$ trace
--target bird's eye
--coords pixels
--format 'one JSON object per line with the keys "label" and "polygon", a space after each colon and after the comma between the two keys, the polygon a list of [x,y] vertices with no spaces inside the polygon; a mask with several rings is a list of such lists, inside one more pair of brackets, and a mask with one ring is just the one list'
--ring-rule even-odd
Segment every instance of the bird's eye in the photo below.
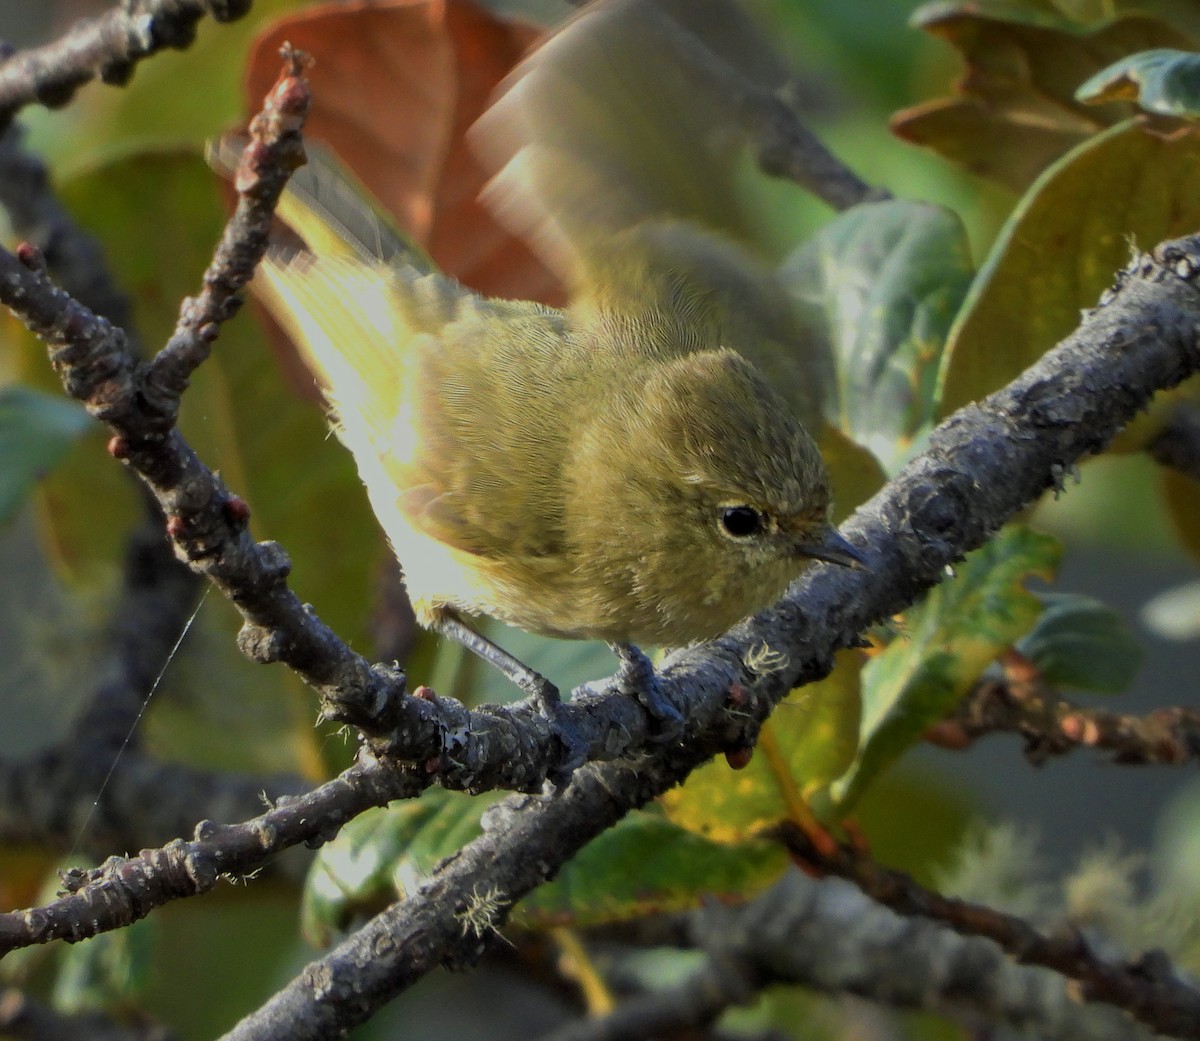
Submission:
{"label": "bird's eye", "polygon": [[749,506],[742,505],[725,508],[721,515],[721,524],[726,533],[736,538],[746,538],[757,534],[763,530],[765,525],[765,518],[760,512]]}

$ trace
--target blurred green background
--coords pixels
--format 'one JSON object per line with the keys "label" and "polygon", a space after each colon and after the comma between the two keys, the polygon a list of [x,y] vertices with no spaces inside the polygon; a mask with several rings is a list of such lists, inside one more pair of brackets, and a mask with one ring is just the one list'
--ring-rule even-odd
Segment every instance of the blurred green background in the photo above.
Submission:
{"label": "blurred green background", "polygon": [[[162,343],[179,298],[194,285],[221,224],[217,194],[193,159],[202,143],[240,120],[243,56],[259,26],[298,5],[288,0],[258,0],[251,17],[227,27],[202,22],[199,42],[187,52],[161,55],[141,66],[127,90],[91,84],[63,111],[28,108],[21,119],[82,224],[109,244],[112,268],[137,298],[139,327],[150,344]],[[279,427],[271,403],[289,396],[247,315],[232,325],[187,398],[186,430],[195,445],[254,506],[256,535],[283,541],[296,561],[295,588],[360,649],[369,646],[367,611],[382,556],[380,542],[353,536],[371,525],[350,462],[326,436],[318,408]],[[1041,850],[1058,871],[1109,835],[1131,849],[1154,850],[1153,871],[1184,874],[1194,892],[1198,883],[1192,854],[1197,781],[1183,769],[1124,770],[1082,753],[1034,769],[1022,760],[1016,738],[986,740],[963,756],[919,747],[862,808],[879,856],[915,860],[926,853],[902,848],[911,835],[889,837],[885,823],[898,815],[927,822],[928,848],[944,850],[967,816],[1024,821],[1037,831]],[[2,730],[0,754],[21,754],[45,740],[83,691],[72,664],[86,661],[116,577],[115,550],[133,512],[131,498],[95,431],[83,437],[17,520],[0,530],[0,685],[15,722]],[[960,213],[979,262],[1016,198],[890,136],[886,121],[895,110],[945,92],[959,68],[951,49],[907,26],[916,3],[891,0],[864,5],[838,0],[763,1],[797,70],[814,129],[863,177],[903,197],[936,201]],[[1156,504],[1154,467],[1139,455],[1091,462],[1035,519],[1065,540],[1067,552],[1056,588],[1091,595],[1119,608],[1146,642],[1146,662],[1132,691],[1105,706],[1133,713],[1190,701],[1200,620],[1200,599],[1168,611],[1185,639],[1167,640],[1146,624],[1143,608],[1153,599],[1197,576]],[[145,1004],[187,1038],[211,1037],[261,1001],[312,955],[297,935],[291,892],[282,881],[221,890],[203,900],[172,906],[148,924],[154,953]],[[200,763],[266,770],[301,765],[314,775],[346,755],[336,738],[311,730],[312,699],[279,670],[256,670],[240,661],[232,645],[233,611],[212,596],[201,614],[200,631],[174,668],[172,694],[150,718],[150,739],[171,756]],[[360,1033],[364,1037],[528,1037],[536,1016],[552,1023],[557,1002],[493,967],[479,976],[431,979]],[[74,19],[108,9],[104,3],[0,0],[0,38],[22,46],[49,39]],[[18,339],[11,322],[0,329],[0,377],[53,389],[54,381],[32,347]],[[154,206],[166,233],[159,242],[123,245],[124,206]],[[300,485],[269,463],[298,443],[311,448],[313,462]],[[325,580],[318,561],[337,552],[363,583],[354,589]],[[827,217],[815,204],[777,221],[778,234],[792,237]],[[514,0],[493,6],[541,20],[558,18],[566,4]],[[78,516],[60,489],[74,480],[94,488],[87,516]],[[330,500],[339,502],[339,525],[314,528],[298,521]],[[595,656],[573,662],[565,649],[559,679],[595,670]],[[47,977],[46,951],[30,959],[33,978]],[[908,1036],[934,1037],[939,1028],[909,1022]],[[178,986],[178,965],[188,965],[187,986]],[[124,204],[105,185],[123,183]]]}

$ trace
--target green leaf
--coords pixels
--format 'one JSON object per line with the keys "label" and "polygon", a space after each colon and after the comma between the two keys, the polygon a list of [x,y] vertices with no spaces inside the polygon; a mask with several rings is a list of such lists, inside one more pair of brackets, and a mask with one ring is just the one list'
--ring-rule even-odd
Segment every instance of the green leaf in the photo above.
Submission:
{"label": "green leaf", "polygon": [[1081,595],[1050,593],[1041,595],[1044,609],[1034,628],[1016,644],[1016,649],[1036,664],[1048,682],[1055,685],[1116,694],[1126,689],[1134,678],[1143,658],[1143,649],[1133,632],[1118,613],[1107,605]]}
{"label": "green leaf", "polygon": [[1186,127],[1166,137],[1138,123],[1125,123],[1091,139],[1055,164],[1035,183],[1010,218],[978,274],[953,329],[943,362],[942,415],[1002,387],[1077,326],[1081,309],[1092,307],[1128,257],[1130,240],[1146,245],[1193,231],[1200,223],[1200,194],[1194,190],[1195,171],[1200,161],[1200,132]]}
{"label": "green leaf", "polygon": [[1091,105],[1118,100],[1135,101],[1144,111],[1163,115],[1193,117],[1200,115],[1200,54],[1166,48],[1160,48],[1131,55],[1092,76],[1076,92],[1077,99]]}
{"label": "green leaf", "polygon": [[903,633],[867,665],[863,675],[863,717],[858,756],[853,766],[834,786],[833,795],[842,814],[849,811],[866,786],[887,766],[920,737],[926,728],[949,713],[997,656],[1027,632],[1041,613],[1041,602],[1023,586],[1029,576],[1050,577],[1061,553],[1057,540],[1022,526],[1010,526],[958,566],[955,576],[934,589],[922,603],[903,614]]}
{"label": "green leaf", "polygon": [[973,275],[969,246],[961,220],[950,210],[920,202],[888,201],[857,206],[838,217],[784,262],[780,274],[800,306],[806,324],[823,331],[835,360],[836,395],[829,418],[841,431],[870,449],[892,471],[910,452],[914,440],[934,420],[938,370],[946,338]]}
{"label": "green leaf", "polygon": [[311,942],[324,946],[347,927],[355,916],[369,914],[414,890],[442,858],[449,856],[480,833],[479,819],[486,808],[504,793],[474,797],[434,787],[417,799],[403,801],[364,813],[348,823],[334,840],[322,846],[309,872],[303,896],[301,917],[303,933]]}
{"label": "green leaf", "polygon": [[516,907],[513,920],[528,927],[541,928],[560,925],[593,926],[647,915],[682,911],[697,907],[704,898],[745,899],[777,880],[787,867],[787,858],[775,843],[747,842],[735,846],[709,841],[651,811],[633,812],[593,841],[564,867],[554,881],[534,891]]}
{"label": "green leaf", "polygon": [[707,838],[724,843],[743,843],[790,816],[789,806],[796,798],[807,801],[821,795],[830,782],[840,777],[856,758],[861,713],[860,678],[862,663],[860,652],[846,651],[838,653],[832,674],[789,695],[768,723],[750,761],[744,768],[735,770],[721,757],[697,769],[682,786],[664,795],[661,801],[671,821]]}
{"label": "green leaf", "polygon": [[14,385],[0,388],[0,524],[7,523],[24,501],[32,486],[63,457],[71,443],[92,424],[84,409],[60,396],[53,396],[27,387]]}
{"label": "green leaf", "polygon": [[156,921],[149,918],[134,922],[125,928],[102,934],[60,949],[53,994],[53,1006],[61,1012],[72,1014],[96,1011],[110,1011],[134,1004],[149,982],[154,963],[154,940],[158,932]]}
{"label": "green leaf", "polygon": [[[706,840],[648,811],[632,814],[587,847],[551,882],[524,900],[515,911],[516,921],[535,929],[559,924],[592,925],[641,915],[695,907],[704,896],[738,897],[757,891],[779,877],[787,860],[772,843],[747,843],[735,849]],[[325,945],[355,921],[414,891],[438,864],[481,833],[480,816],[503,792],[480,797],[431,788],[419,798],[361,814],[320,851],[307,879],[302,906],[303,931],[312,942]],[[462,913],[464,928],[486,925],[490,896],[484,889]]]}

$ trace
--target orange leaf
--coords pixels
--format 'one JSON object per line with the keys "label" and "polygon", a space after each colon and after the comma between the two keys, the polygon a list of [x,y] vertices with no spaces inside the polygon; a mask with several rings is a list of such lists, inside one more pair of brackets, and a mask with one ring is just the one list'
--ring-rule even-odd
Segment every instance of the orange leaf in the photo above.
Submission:
{"label": "orange leaf", "polygon": [[466,131],[482,112],[498,83],[536,40],[540,32],[528,24],[498,17],[470,0],[359,0],[314,7],[276,22],[257,39],[251,51],[246,78],[247,106],[252,111],[277,74],[279,47],[286,41],[312,55],[316,62],[309,74],[315,100],[305,133],[329,146],[446,272],[485,295],[562,303],[563,287],[522,242],[504,230],[477,199],[488,176],[465,142]]}
{"label": "orange leaf", "polygon": [[915,15],[915,25],[946,41],[961,53],[965,66],[951,97],[934,100],[895,113],[890,129],[900,138],[932,149],[976,173],[1021,192],[1054,161],[1098,131],[1134,114],[1128,105],[1116,103],[1092,108],[1075,99],[1075,90],[1098,71],[1129,54],[1153,48],[1189,48],[1195,41],[1161,18],[1131,14],[1088,26],[1061,17],[1030,19],[1001,5],[981,5],[967,0],[923,6]]}

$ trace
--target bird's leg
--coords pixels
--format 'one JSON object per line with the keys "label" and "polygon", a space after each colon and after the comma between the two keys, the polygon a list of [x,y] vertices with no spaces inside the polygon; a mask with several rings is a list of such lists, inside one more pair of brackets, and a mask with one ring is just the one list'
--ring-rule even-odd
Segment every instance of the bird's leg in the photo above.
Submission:
{"label": "bird's leg", "polygon": [[556,771],[555,787],[559,787],[575,768],[587,761],[587,744],[564,710],[558,688],[546,678],[476,630],[450,611],[443,609],[433,624],[437,632],[457,642],[482,660],[492,665],[516,686],[534,699],[543,715],[556,726],[558,735],[567,750],[567,758],[560,770]]}
{"label": "bird's leg", "polygon": [[682,733],[684,726],[684,718],[677,708],[662,694],[657,675],[649,658],[633,644],[622,642],[611,642],[607,645],[619,659],[620,665],[617,675],[617,687],[623,693],[636,699],[662,727],[665,734],[670,738]]}
{"label": "bird's leg", "polygon": [[528,695],[534,697],[542,708],[560,703],[559,690],[548,679],[526,665],[494,642],[475,630],[455,614],[443,609],[435,622],[435,628],[442,635],[452,639],[498,670],[508,679]]}

